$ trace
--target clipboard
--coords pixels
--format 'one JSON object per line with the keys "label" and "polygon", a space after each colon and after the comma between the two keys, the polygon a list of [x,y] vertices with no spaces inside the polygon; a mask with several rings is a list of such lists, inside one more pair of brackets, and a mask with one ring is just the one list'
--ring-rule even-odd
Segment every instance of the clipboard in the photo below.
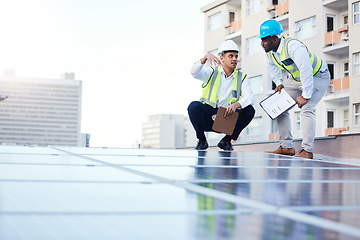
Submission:
{"label": "clipboard", "polygon": [[213,124],[212,129],[217,132],[223,133],[228,135],[232,135],[238,118],[239,113],[238,112],[234,112],[232,115],[227,118],[224,118],[224,116],[226,108],[222,107],[219,107],[218,110],[216,117]]}
{"label": "clipboard", "polygon": [[290,110],[290,109],[296,105],[296,103],[288,93],[283,89],[282,88],[281,93],[277,92],[273,93],[259,103],[259,104],[267,114],[273,120],[286,111]]}

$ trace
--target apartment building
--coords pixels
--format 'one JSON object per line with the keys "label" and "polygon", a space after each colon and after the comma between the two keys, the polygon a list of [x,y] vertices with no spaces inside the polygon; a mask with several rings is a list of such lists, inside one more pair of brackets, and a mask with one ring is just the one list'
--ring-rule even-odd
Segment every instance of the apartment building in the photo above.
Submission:
{"label": "apartment building", "polygon": [[187,117],[183,115],[179,114],[158,114],[154,115],[148,116],[148,120],[142,124],[142,138],[140,148],[175,148],[187,146],[194,146],[196,143],[195,133]]}
{"label": "apartment building", "polygon": [[28,145],[47,146],[51,145],[68,146],[80,146],[81,142],[81,108],[82,82],[74,79],[74,73],[67,73],[62,75],[62,79],[50,79],[38,78],[18,77],[11,74],[0,77],[0,94],[8,95],[8,98],[0,102],[0,144],[7,145]]}
{"label": "apartment building", "polygon": [[[248,74],[256,100],[255,106],[256,114],[253,121],[241,134],[238,142],[246,142],[278,139],[276,122],[270,119],[260,107],[258,103],[272,92],[273,85],[269,78],[264,52],[257,37],[261,23],[269,19],[275,19],[281,23],[284,29],[284,35],[292,36],[300,40],[313,52],[328,63],[331,76],[331,84],[325,96],[316,108],[317,118],[316,137],[360,132],[360,11],[360,0],[325,0],[321,1],[301,0],[216,0],[201,8],[205,18],[205,52],[216,53],[219,44],[225,40],[231,39],[238,44],[240,51],[240,61],[237,67]],[[302,138],[300,109],[296,107],[290,111],[292,122],[292,132],[295,138]],[[288,78],[287,74],[283,74],[284,79]]]}

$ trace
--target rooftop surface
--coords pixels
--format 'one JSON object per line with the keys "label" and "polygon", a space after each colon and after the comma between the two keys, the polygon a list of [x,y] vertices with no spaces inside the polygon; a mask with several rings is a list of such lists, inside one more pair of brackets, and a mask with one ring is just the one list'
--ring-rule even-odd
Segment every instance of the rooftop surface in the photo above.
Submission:
{"label": "rooftop surface", "polygon": [[43,239],[101,239],[105,240],[120,239],[169,239],[173,240],[212,239],[220,240],[231,239],[317,239],[360,239],[360,165],[346,163],[339,159],[316,159],[312,160],[268,154],[263,152],[225,151],[210,150],[206,151],[184,150],[49,147],[28,147],[0,146],[0,240]]}

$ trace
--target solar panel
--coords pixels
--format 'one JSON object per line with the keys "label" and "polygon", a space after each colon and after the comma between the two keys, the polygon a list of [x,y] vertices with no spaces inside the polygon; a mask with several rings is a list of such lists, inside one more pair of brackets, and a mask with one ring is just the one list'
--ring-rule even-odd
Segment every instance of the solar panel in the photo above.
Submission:
{"label": "solar panel", "polygon": [[360,239],[360,165],[347,163],[342,159],[331,159],[326,157],[311,160],[259,152],[221,151],[210,150],[206,151],[161,149],[76,148],[72,147],[30,147],[0,146],[0,239],[136,239],[331,239]]}

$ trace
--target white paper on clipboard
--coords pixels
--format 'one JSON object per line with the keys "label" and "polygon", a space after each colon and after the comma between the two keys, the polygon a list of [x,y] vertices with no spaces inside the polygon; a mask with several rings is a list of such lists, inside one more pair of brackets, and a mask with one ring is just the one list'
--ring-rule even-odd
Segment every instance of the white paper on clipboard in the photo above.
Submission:
{"label": "white paper on clipboard", "polygon": [[272,94],[263,100],[259,103],[260,105],[269,116],[272,119],[274,119],[284,112],[288,110],[293,107],[296,103],[295,102],[287,92],[283,89],[282,88],[281,93],[276,92]]}

